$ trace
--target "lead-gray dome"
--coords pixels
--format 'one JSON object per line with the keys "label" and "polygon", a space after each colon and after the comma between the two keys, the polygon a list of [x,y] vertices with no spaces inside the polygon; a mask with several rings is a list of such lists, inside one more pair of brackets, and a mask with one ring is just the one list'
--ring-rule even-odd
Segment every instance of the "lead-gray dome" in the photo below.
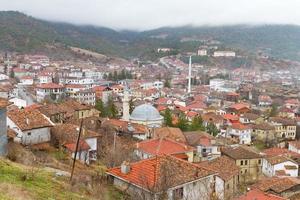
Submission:
{"label": "lead-gray dome", "polygon": [[143,104],[141,105],[136,107],[131,114],[130,119],[132,120],[145,121],[149,121],[162,120],[163,118],[159,113],[157,109],[151,105],[147,104]]}

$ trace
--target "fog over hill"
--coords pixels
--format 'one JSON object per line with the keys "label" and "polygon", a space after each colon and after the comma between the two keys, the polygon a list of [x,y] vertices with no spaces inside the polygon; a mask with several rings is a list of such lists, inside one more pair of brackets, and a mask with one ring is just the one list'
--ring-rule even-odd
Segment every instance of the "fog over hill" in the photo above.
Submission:
{"label": "fog over hill", "polygon": [[157,29],[139,32],[135,31],[117,31],[109,28],[92,26],[82,26],[65,23],[60,23],[41,20],[31,17],[19,12],[7,11],[0,11],[0,50],[24,52],[33,52],[40,51],[53,45],[64,47],[73,46],[91,50],[104,54],[118,56],[126,58],[139,57],[146,59],[155,59],[155,49],[161,47],[168,47],[176,49],[179,51],[196,51],[202,40],[207,39],[219,40],[226,47],[237,48],[247,52],[253,53],[259,49],[267,50],[271,55],[275,57],[296,60],[300,60],[300,26],[292,25],[263,25],[257,26],[243,25],[221,26],[205,26],[197,27],[193,26],[171,27],[165,27]]}

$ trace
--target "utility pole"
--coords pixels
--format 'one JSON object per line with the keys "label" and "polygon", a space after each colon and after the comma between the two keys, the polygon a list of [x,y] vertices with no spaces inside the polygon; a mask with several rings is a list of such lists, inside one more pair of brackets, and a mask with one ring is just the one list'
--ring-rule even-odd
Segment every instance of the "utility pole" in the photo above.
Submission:
{"label": "utility pole", "polygon": [[83,119],[81,119],[80,127],[79,132],[77,139],[75,151],[73,160],[72,169],[71,173],[70,182],[72,182],[73,175],[75,167],[76,159],[79,146],[80,138],[82,130],[83,123]]}

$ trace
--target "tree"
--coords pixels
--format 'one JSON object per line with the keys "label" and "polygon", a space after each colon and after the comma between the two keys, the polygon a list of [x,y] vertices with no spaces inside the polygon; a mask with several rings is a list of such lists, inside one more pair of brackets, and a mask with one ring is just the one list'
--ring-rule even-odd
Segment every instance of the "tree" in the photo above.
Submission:
{"label": "tree", "polygon": [[134,109],[134,104],[132,99],[130,99],[129,104],[129,113],[131,114]]}
{"label": "tree", "polygon": [[204,131],[205,129],[203,125],[203,121],[201,117],[202,116],[197,116],[195,117],[194,117],[192,121],[190,127],[189,125],[189,130],[191,131],[195,131],[199,130]]}
{"label": "tree", "polygon": [[99,98],[96,102],[95,108],[99,111],[100,111],[100,116],[102,117],[106,117],[107,116],[106,109],[105,109],[103,101],[100,99]]}
{"label": "tree", "polygon": [[214,136],[216,136],[219,132],[218,128],[214,125],[216,124],[210,123],[209,123],[206,128],[206,131],[210,134]]}
{"label": "tree", "polygon": [[113,81],[117,81],[118,77],[118,75],[117,71],[114,71],[113,74]]}
{"label": "tree", "polygon": [[164,83],[164,87],[170,88],[171,87],[170,80],[168,79],[166,79]]}
{"label": "tree", "polygon": [[273,103],[269,114],[270,117],[273,117],[277,115],[277,106],[274,104]]}
{"label": "tree", "polygon": [[111,80],[109,81],[113,80],[113,76],[111,72],[109,72],[108,76],[108,80]]}
{"label": "tree", "polygon": [[111,118],[116,118],[118,114],[118,112],[117,108],[114,103],[112,98],[109,98],[106,109],[105,109],[107,113],[107,116]]}
{"label": "tree", "polygon": [[166,126],[172,127],[173,126],[172,119],[172,114],[169,108],[168,107],[165,111],[164,116],[163,114],[164,118],[164,122]]}
{"label": "tree", "polygon": [[179,128],[183,131],[187,131],[189,126],[188,123],[188,121],[184,115],[185,114],[181,114],[180,113],[178,122],[176,126],[177,127]]}

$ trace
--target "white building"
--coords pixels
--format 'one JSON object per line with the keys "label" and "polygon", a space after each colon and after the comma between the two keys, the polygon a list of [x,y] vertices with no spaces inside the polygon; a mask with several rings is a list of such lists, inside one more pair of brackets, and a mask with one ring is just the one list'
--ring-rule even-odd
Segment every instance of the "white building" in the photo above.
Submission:
{"label": "white building", "polygon": [[36,97],[38,102],[42,102],[46,97],[52,98],[50,99],[56,100],[63,95],[65,90],[64,86],[58,84],[52,83],[44,83],[46,84],[41,84],[36,87]]}
{"label": "white building", "polygon": [[48,75],[39,75],[37,78],[39,83],[42,84],[48,83],[52,83],[52,76]]}
{"label": "white building", "polygon": [[18,98],[14,97],[16,98],[9,99],[9,102],[11,102],[16,106],[19,108],[24,108],[28,105],[27,104],[26,100],[25,100]]}
{"label": "white building", "polygon": [[16,134],[14,141],[20,143],[24,145],[28,145],[37,144],[48,142],[50,141],[50,129],[54,124],[45,116],[37,110],[12,110],[7,113],[7,124],[8,128],[12,129]]}
{"label": "white building", "polygon": [[200,56],[207,56],[207,50],[205,49],[199,49],[197,53],[199,57]]}
{"label": "white building", "polygon": [[293,141],[289,142],[289,144],[288,149],[293,152],[300,154],[300,140],[296,141]]}
{"label": "white building", "polygon": [[237,54],[233,51],[215,51],[213,55],[215,57],[235,57],[236,55]]}
{"label": "white building", "polygon": [[282,177],[286,176],[291,177],[297,177],[298,175],[298,164],[294,161],[284,156],[278,155],[279,156],[268,157],[264,158],[263,161],[262,166],[262,170],[263,174],[269,177],[277,176]]}
{"label": "white building", "polygon": [[157,89],[162,89],[164,84],[163,83],[162,81],[156,81],[152,82],[145,82],[140,84],[140,88],[145,90],[150,89],[156,88]]}
{"label": "white building", "polygon": [[251,143],[251,135],[252,129],[249,127],[245,125],[238,123],[233,123],[232,126],[227,127],[227,129],[226,133],[227,137],[230,137],[235,138],[235,137],[239,139],[240,144],[245,144],[250,145]]}
{"label": "white building", "polygon": [[96,99],[95,92],[93,90],[89,89],[84,89],[86,90],[80,90],[74,93],[69,93],[69,97],[76,100],[77,101],[83,104],[94,105],[95,105]]}
{"label": "white building", "polygon": [[21,77],[20,80],[19,78],[20,82],[19,84],[22,85],[33,85],[34,81],[32,77],[28,76],[23,76],[25,77]]}
{"label": "white building", "polygon": [[[193,164],[183,160],[171,156],[162,156],[158,156],[133,163],[123,162],[120,167],[111,168],[106,172],[117,188],[126,188],[126,192],[139,199],[150,200],[156,200],[161,198],[161,194],[165,192],[166,196],[164,199],[171,200],[179,199],[198,200],[209,200],[214,189],[212,187],[214,182],[221,179],[215,176],[216,172]],[[180,176],[183,172],[185,176]]]}

